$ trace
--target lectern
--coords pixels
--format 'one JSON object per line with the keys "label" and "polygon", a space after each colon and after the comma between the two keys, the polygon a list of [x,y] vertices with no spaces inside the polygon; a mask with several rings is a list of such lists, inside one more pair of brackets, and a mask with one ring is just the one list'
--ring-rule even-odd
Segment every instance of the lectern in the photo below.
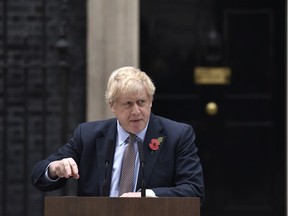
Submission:
{"label": "lectern", "polygon": [[200,216],[200,199],[195,197],[152,198],[126,198],[92,197],[45,197],[45,202],[44,215],[47,216]]}

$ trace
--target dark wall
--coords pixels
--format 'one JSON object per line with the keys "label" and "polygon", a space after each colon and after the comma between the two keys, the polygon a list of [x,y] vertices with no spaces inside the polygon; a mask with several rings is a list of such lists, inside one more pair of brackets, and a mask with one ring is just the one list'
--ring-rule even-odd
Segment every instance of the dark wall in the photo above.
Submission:
{"label": "dark wall", "polygon": [[[14,0],[1,0],[0,5],[0,130],[0,215],[6,216],[19,215],[39,216],[43,214],[43,194],[32,187],[30,180],[31,171],[35,163],[49,154],[65,142],[77,124],[85,120],[85,83],[86,75],[85,71],[86,51],[86,1],[46,0],[35,1],[31,0],[20,1]],[[75,190],[72,185],[61,191],[57,191],[50,194],[73,194]]]}

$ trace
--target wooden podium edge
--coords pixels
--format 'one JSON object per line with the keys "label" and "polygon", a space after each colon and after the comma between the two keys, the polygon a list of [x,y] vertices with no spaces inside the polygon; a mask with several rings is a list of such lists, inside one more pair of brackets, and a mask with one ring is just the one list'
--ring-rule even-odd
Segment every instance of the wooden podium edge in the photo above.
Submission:
{"label": "wooden podium edge", "polygon": [[200,198],[196,197],[172,197],[150,198],[140,198],[96,197],[79,197],[75,196],[53,197],[47,196],[49,197],[45,197],[45,201],[44,215],[47,216],[118,216],[181,216],[200,216]]}

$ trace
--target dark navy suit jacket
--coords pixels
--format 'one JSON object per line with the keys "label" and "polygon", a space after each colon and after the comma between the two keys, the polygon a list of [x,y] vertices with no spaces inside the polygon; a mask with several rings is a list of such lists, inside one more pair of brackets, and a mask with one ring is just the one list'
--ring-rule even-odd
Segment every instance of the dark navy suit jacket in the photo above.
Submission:
{"label": "dark navy suit jacket", "polygon": [[[203,199],[204,193],[204,186],[202,169],[195,144],[195,135],[191,126],[186,124],[180,123],[158,116],[151,114],[151,115],[145,139],[143,143],[143,148],[145,160],[145,169],[144,173],[146,186],[147,189],[152,189],[157,196],[162,197],[178,197],[182,196],[197,197]],[[35,187],[43,191],[48,191],[60,188],[65,185],[67,179],[62,178],[55,182],[47,184],[43,179],[44,173],[46,168],[50,162],[68,157],[72,157],[78,165],[80,178],[78,180],[78,196],[104,196],[103,191],[103,184],[105,176],[105,162],[109,140],[113,140],[114,146],[113,151],[115,148],[115,144],[117,129],[117,123],[115,118],[107,120],[83,123],[77,127],[72,138],[55,153],[51,155],[46,159],[36,164],[32,173],[32,182]],[[151,140],[159,137],[164,138],[158,150],[153,151],[148,147]],[[112,171],[113,161],[107,166],[108,191],[110,191],[111,175]],[[137,190],[141,188],[141,172],[139,172]]]}

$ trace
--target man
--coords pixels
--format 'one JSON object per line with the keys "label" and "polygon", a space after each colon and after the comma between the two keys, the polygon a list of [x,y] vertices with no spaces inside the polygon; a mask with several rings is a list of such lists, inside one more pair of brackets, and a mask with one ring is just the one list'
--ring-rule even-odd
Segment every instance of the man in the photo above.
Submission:
{"label": "man", "polygon": [[[46,159],[37,163],[34,168],[32,175],[32,184],[41,191],[49,191],[62,187],[70,177],[78,179],[78,196],[139,197],[143,177],[147,196],[169,197],[184,196],[204,198],[204,186],[202,169],[195,144],[195,135],[191,126],[151,114],[151,109],[155,87],[151,80],[145,73],[133,67],[123,67],[113,72],[109,79],[106,94],[106,101],[109,105],[116,118],[101,121],[89,122],[81,124],[77,127],[72,138],[55,153],[51,155]],[[136,158],[124,165],[127,148],[133,146],[131,151]],[[132,175],[126,173],[124,166],[129,166],[132,171]],[[122,183],[131,189],[121,191]],[[134,141],[128,142],[128,137],[133,137]],[[145,158],[139,158],[139,151],[142,156]],[[123,176],[128,178],[124,182]],[[132,185],[127,186],[127,181]]]}

